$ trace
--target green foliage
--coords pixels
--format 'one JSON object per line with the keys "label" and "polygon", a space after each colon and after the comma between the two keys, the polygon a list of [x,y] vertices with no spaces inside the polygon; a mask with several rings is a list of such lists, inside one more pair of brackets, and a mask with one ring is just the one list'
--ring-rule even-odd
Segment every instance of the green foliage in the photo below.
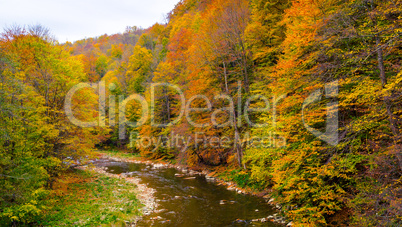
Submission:
{"label": "green foliage", "polygon": [[99,56],[96,62],[96,71],[100,77],[101,78],[105,75],[108,69],[108,60],[106,56],[104,55],[100,55],[102,56]]}
{"label": "green foliage", "polygon": [[155,44],[155,42],[149,34],[145,34],[141,35],[141,36],[138,41],[138,45],[145,48],[149,50],[153,50],[155,47],[156,42]]}
{"label": "green foliage", "polygon": [[243,172],[239,172],[235,174],[233,178],[233,181],[237,183],[240,187],[246,187],[250,182],[250,173]]}
{"label": "green foliage", "polygon": [[44,196],[48,191],[44,189],[50,176],[46,170],[52,163],[51,157],[46,157],[44,153],[53,147],[45,141],[54,137],[54,128],[46,122],[47,117],[40,117],[45,115],[46,109],[39,106],[43,105],[43,99],[34,92],[30,87],[25,85],[20,81],[17,73],[13,73],[15,70],[9,60],[4,57],[4,53],[0,53],[2,57],[1,62],[0,76],[1,80],[0,85],[1,89],[0,94],[0,159],[0,191],[1,195],[0,202],[1,211],[0,214],[0,223],[3,225],[9,225],[12,223],[29,223],[39,216],[45,208],[43,201]]}
{"label": "green foliage", "polygon": [[129,91],[133,94],[142,94],[145,90],[145,82],[148,77],[149,79],[149,74],[151,70],[151,66],[153,58],[151,51],[143,47],[136,45],[134,48],[133,55],[130,56],[128,65],[128,69],[127,74]]}
{"label": "green foliage", "polygon": [[259,181],[252,178],[251,173],[252,172],[242,170],[240,169],[235,169],[235,170],[219,172],[218,177],[226,181],[230,181],[236,183],[236,185],[242,188],[249,188],[257,190],[263,190],[267,188],[262,181]]}
{"label": "green foliage", "polygon": [[[82,161],[88,156],[101,131],[79,128],[71,124],[63,112],[65,96],[71,87],[86,79],[81,62],[72,57],[59,46],[54,45],[47,37],[39,37],[31,34],[31,32],[16,28],[4,31],[0,44],[0,152],[0,186],[0,222],[6,225],[28,224],[41,217],[46,208],[44,200],[45,195],[52,187],[54,180],[67,168],[67,164]],[[86,90],[78,91],[71,104],[75,111],[74,115],[84,121],[92,119],[97,110],[93,108],[83,108],[83,104],[93,107],[96,103],[96,96]]]}
{"label": "green foliage", "polygon": [[117,149],[107,149],[105,146],[105,150],[102,150],[102,152],[107,152],[105,153],[111,156],[125,158],[138,158],[142,156],[138,153],[133,152],[129,151],[124,152],[124,151]]}

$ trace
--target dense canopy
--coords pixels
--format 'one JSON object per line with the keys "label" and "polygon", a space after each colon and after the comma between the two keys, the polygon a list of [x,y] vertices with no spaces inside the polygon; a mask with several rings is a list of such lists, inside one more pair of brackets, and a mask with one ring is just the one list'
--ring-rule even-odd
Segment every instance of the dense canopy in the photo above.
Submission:
{"label": "dense canopy", "polygon": [[[402,68],[402,1],[395,0],[181,0],[168,15],[168,23],[154,25],[147,29],[131,27],[122,34],[108,35],[62,44],[50,38],[49,32],[41,26],[15,27],[3,31],[0,44],[0,223],[35,223],[46,210],[45,201],[54,181],[71,165],[79,164],[91,158],[93,147],[115,146],[151,159],[163,159],[197,168],[218,167],[219,171],[230,171],[232,179],[239,185],[257,190],[270,190],[286,216],[297,226],[353,225],[358,226],[397,226],[402,224]],[[96,85],[78,90],[70,100],[74,117],[83,122],[97,122],[94,127],[81,127],[71,122],[65,111],[66,95],[76,84],[89,82]]]}

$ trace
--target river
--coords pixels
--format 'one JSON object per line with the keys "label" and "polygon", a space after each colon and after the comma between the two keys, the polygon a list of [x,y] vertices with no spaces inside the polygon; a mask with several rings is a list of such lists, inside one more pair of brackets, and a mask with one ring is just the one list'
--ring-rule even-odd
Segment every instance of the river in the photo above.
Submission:
{"label": "river", "polygon": [[111,161],[97,164],[106,167],[108,172],[113,174],[130,173],[135,177],[140,178],[142,183],[156,190],[154,195],[158,204],[157,211],[144,216],[139,222],[137,226],[226,226],[283,226],[269,221],[263,223],[259,222],[253,222],[250,220],[263,218],[278,212],[262,198],[250,195],[239,194],[234,191],[229,191],[226,187],[206,180],[204,176],[199,175],[192,177],[187,176],[177,177],[181,172],[174,168],[153,169],[151,165]]}

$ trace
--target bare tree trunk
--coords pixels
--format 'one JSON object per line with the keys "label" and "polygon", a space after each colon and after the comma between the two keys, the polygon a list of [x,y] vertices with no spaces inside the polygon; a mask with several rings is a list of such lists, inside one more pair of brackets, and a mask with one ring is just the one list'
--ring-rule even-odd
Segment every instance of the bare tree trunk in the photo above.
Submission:
{"label": "bare tree trunk", "polygon": [[400,171],[402,172],[402,149],[401,140],[402,138],[399,136],[397,139],[395,146],[395,155],[398,161]]}
{"label": "bare tree trunk", "polygon": [[[233,117],[233,124],[235,131],[234,150],[235,150],[237,155],[237,159],[239,166],[243,166],[244,170],[246,168],[244,164],[242,165],[243,152],[240,143],[240,137],[239,130],[237,126],[237,118],[236,113],[234,108],[230,111],[232,112],[231,114]],[[224,61],[223,63],[224,69],[225,85],[225,89],[227,94],[229,94],[228,83],[227,76],[226,65]]]}
{"label": "bare tree trunk", "polygon": [[223,62],[224,69],[224,73],[225,85],[226,93],[229,93],[228,87],[227,72],[226,65],[224,61]]}
{"label": "bare tree trunk", "polygon": [[247,61],[246,56],[245,56],[243,62],[244,72],[245,86],[245,90],[247,94],[249,91],[249,80],[248,76]]}
{"label": "bare tree trunk", "polygon": [[[383,89],[387,83],[387,78],[386,78],[384,62],[382,46],[381,45],[379,34],[375,35],[376,48],[378,64],[378,67],[380,71],[380,77],[382,85]],[[399,135],[399,131],[398,129],[396,120],[392,112],[392,106],[390,101],[387,96],[383,98],[390,124],[390,127],[394,135],[394,136],[398,137]],[[374,9],[374,1],[370,0],[371,8],[372,12]],[[376,19],[372,17],[371,20],[372,20],[374,25],[376,24]]]}
{"label": "bare tree trunk", "polygon": [[236,149],[237,157],[239,166],[243,167],[243,169],[246,169],[246,167],[244,163],[242,163],[243,155],[242,147],[241,146],[240,142],[240,137],[239,130],[238,130],[236,118],[234,108],[233,110],[234,117],[233,119],[234,123],[235,133],[234,149]]}
{"label": "bare tree trunk", "polygon": [[[402,147],[401,143],[402,138],[397,124],[397,120],[394,115],[392,111],[392,105],[389,97],[383,97],[383,102],[386,108],[388,119],[390,124],[390,128],[394,136],[394,153],[396,157],[398,162],[399,168],[402,172]],[[378,64],[378,68],[380,72],[380,77],[383,90],[387,84],[387,80],[385,71],[383,51],[378,31],[375,36],[376,48],[377,58]],[[374,11],[374,1],[370,0],[371,10]],[[374,26],[378,23],[374,17],[370,17],[374,25]]]}
{"label": "bare tree trunk", "polygon": [[[397,123],[397,119],[394,118],[394,115],[392,111],[392,106],[391,102],[388,97],[383,97],[383,101],[386,108],[391,130],[394,135],[394,150],[399,166],[399,168],[402,172],[402,152],[401,154],[402,147],[401,142],[401,138]],[[380,40],[378,36],[376,38],[377,53],[378,67],[380,71],[380,77],[383,89],[387,83],[387,78],[386,78],[384,62],[383,57],[383,53],[382,48],[380,44]]]}
{"label": "bare tree trunk", "polygon": [[247,65],[247,61],[248,57],[244,42],[240,36],[240,44],[242,48],[242,53],[241,53],[243,72],[244,74],[245,90],[248,94],[249,91],[249,81]]}
{"label": "bare tree trunk", "polygon": [[170,103],[167,89],[165,87],[164,90],[164,95],[166,104],[166,108],[167,122],[165,123],[169,123],[170,121]]}
{"label": "bare tree trunk", "polygon": [[[382,85],[382,88],[385,88],[386,83],[387,85],[387,80],[385,72],[385,68],[384,64],[382,48],[380,44],[380,40],[378,36],[376,38],[377,53],[378,67],[380,71],[380,77]],[[389,101],[388,97],[385,97],[384,96],[383,101],[385,105],[390,124],[390,127],[394,135],[397,136],[399,135],[399,131],[397,125],[396,118],[395,120],[392,111],[392,106],[390,100]]]}

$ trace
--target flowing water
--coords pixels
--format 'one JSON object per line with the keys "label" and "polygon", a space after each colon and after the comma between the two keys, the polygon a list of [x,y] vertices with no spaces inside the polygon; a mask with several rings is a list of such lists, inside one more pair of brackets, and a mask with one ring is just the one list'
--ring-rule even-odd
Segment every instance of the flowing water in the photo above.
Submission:
{"label": "flowing water", "polygon": [[155,212],[144,216],[142,220],[137,224],[140,226],[282,226],[271,222],[259,223],[250,221],[253,219],[264,218],[277,212],[263,199],[255,196],[239,194],[233,191],[227,190],[225,186],[219,185],[206,181],[205,176],[194,176],[196,178],[184,179],[188,177],[178,177],[174,175],[180,172],[174,168],[160,169],[152,169],[150,165],[109,161],[101,164],[102,166],[106,166],[108,172],[115,174],[125,173],[130,172],[136,177],[140,178],[142,183],[156,190],[154,195],[158,205],[157,209],[160,212]]}

